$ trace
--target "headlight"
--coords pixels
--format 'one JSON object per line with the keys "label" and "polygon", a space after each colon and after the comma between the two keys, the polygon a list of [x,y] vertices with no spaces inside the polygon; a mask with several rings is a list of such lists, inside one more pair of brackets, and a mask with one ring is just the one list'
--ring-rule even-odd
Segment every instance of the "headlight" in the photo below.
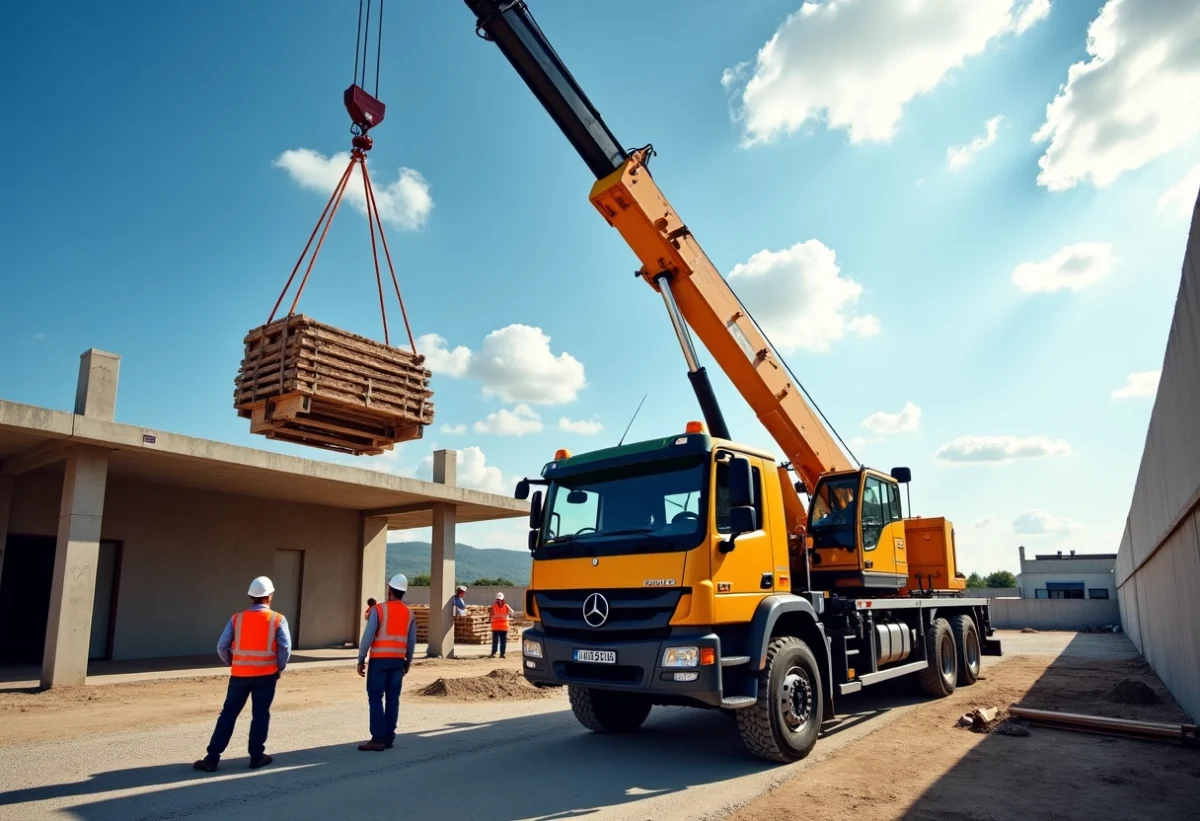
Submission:
{"label": "headlight", "polygon": [[663,657],[662,666],[667,667],[694,667],[698,665],[699,661],[699,648],[696,646],[683,646],[681,647],[671,647],[666,649]]}
{"label": "headlight", "polygon": [[543,655],[542,647],[539,641],[528,639],[523,639],[523,655],[531,657],[541,659]]}

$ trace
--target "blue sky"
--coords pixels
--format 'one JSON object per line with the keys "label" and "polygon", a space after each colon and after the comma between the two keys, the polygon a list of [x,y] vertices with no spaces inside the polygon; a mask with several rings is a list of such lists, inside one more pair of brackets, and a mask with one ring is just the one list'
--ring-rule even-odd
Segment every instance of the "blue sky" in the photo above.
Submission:
{"label": "blue sky", "polygon": [[[720,269],[728,273],[813,396],[866,464],[912,466],[914,512],[952,518],[966,570],[1016,569],[1016,548],[1116,551],[1134,481],[1175,296],[1191,206],[1200,185],[1200,69],[1185,47],[1200,34],[1200,15],[1165,0],[932,0],[911,4],[842,0],[800,9],[799,0],[694,6],[647,0],[598,4],[533,2],[536,18],[624,145],[655,144],[655,178]],[[334,457],[253,437],[230,403],[244,332],[264,321],[316,218],[349,135],[341,100],[353,58],[355,3],[7,5],[0,28],[1,101],[12,116],[0,134],[7,180],[0,248],[0,334],[11,354],[0,369],[0,397],[69,409],[78,354],[91,345],[123,355],[118,420],[315,458]],[[587,202],[591,175],[494,46],[477,39],[465,5],[449,2],[387,6],[380,92],[389,109],[369,158],[413,328],[435,368],[437,420],[425,439],[362,465],[424,477],[433,447],[459,448],[465,481],[505,492],[564,446],[576,451],[615,443],[642,395],[649,394],[630,438],[671,434],[697,415],[682,359],[658,296],[632,277],[636,259]],[[299,308],[326,323],[380,337],[365,219],[352,208],[340,213]],[[729,383],[715,380],[735,438],[776,450]],[[460,540],[480,546],[520,546],[520,523],[461,528]]]}

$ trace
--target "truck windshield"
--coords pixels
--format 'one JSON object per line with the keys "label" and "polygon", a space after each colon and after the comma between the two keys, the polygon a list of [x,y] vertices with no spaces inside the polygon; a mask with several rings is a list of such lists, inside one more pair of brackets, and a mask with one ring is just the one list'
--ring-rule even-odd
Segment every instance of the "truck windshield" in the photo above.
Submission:
{"label": "truck windshield", "polygon": [[649,540],[657,544],[658,549],[691,547],[697,544],[703,521],[705,460],[690,460],[602,471],[557,479],[549,487],[542,542],[548,550],[560,545],[609,540]]}
{"label": "truck windshield", "polygon": [[810,532],[813,538],[815,548],[856,548],[856,506],[859,478],[857,473],[820,481],[810,505]]}

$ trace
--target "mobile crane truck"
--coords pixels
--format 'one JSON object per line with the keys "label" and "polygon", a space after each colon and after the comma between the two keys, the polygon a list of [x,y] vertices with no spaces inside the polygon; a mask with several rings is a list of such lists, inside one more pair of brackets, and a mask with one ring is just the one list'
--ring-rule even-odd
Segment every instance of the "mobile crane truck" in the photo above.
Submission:
{"label": "mobile crane truck", "polygon": [[[530,500],[531,583],[524,608],[533,625],[522,634],[523,675],[536,686],[567,686],[578,721],[595,732],[636,731],[656,704],[700,706],[731,712],[750,753],[786,763],[806,757],[815,744],[824,718],[834,714],[835,699],[890,679],[911,675],[925,693],[941,698],[978,679],[982,655],[1001,655],[985,599],[964,597],[965,578],[957,569],[954,528],[945,518],[916,518],[903,515],[899,485],[912,481],[907,467],[883,472],[852,464],[765,334],[698,244],[649,173],[653,148],[624,149],[551,47],[522,0],[464,0],[476,17],[476,34],[496,44],[595,174],[589,200],[641,260],[638,276],[660,294],[680,344],[704,420],[663,438],[573,455],[560,449],[537,477],[520,481],[515,496]],[[788,458],[781,464],[768,452],[733,442],[691,337],[693,330]]]}

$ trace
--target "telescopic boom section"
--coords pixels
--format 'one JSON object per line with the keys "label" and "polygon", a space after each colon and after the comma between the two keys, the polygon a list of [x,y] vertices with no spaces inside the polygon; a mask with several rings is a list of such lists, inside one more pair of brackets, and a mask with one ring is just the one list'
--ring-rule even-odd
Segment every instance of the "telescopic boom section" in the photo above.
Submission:
{"label": "telescopic boom section", "polygon": [[[597,177],[589,198],[607,221],[618,230],[643,265],[639,273],[650,286],[661,293],[674,323],[677,311],[696,334],[784,452],[810,491],[822,473],[853,467],[829,431],[804,398],[743,306],[659,189],[646,167],[647,150],[625,151],[552,48],[521,0],[464,0],[477,17],[477,33],[497,44]],[[697,381],[707,382],[695,361],[686,330],[676,325],[698,396],[702,393]],[[710,433],[723,436],[715,427],[710,420]]]}

